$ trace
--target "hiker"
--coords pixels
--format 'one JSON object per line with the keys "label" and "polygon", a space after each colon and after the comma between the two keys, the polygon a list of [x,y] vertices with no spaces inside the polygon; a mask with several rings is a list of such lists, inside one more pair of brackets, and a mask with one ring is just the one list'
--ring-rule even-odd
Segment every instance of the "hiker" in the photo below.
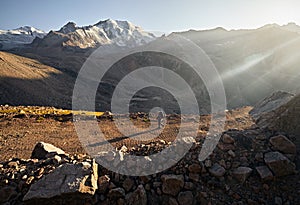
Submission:
{"label": "hiker", "polygon": [[161,110],[158,114],[157,118],[158,124],[158,129],[160,129],[162,125],[162,121],[164,118],[164,114]]}

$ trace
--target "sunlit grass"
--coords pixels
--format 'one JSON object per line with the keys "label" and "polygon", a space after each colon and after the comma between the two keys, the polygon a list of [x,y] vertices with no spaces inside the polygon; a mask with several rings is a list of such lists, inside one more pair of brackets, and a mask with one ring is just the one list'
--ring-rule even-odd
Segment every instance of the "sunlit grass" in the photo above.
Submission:
{"label": "sunlit grass", "polygon": [[82,111],[67,110],[52,108],[47,108],[43,109],[31,107],[23,107],[25,108],[17,109],[6,109],[0,110],[0,114],[23,114],[42,115],[67,115],[72,114],[77,115],[96,116],[100,116],[104,114],[104,112],[100,112]]}

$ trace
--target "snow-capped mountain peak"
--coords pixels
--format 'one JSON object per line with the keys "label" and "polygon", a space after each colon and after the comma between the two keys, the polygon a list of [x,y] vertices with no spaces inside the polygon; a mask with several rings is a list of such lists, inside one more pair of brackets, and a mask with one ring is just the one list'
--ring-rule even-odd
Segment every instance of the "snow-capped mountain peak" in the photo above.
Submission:
{"label": "snow-capped mountain peak", "polygon": [[102,45],[114,44],[120,46],[130,46],[130,47],[144,44],[150,42],[156,38],[153,34],[145,31],[140,27],[136,26],[128,21],[121,21],[117,20],[107,19],[108,20],[100,21],[93,25],[79,27],[73,22],[69,22],[65,25],[59,30],[55,32],[53,32],[44,39],[43,40],[47,41],[46,45],[51,45],[51,38],[59,38],[64,39],[62,43],[63,46],[73,46],[83,48],[87,48],[94,47]]}
{"label": "snow-capped mountain peak", "polygon": [[20,46],[25,44],[29,44],[37,37],[42,38],[47,34],[43,31],[30,26],[24,26],[16,29],[8,30],[0,30],[0,49],[9,49]]}
{"label": "snow-capped mountain peak", "polygon": [[75,23],[73,22],[69,22],[61,28],[58,32],[66,34],[70,33],[75,31],[76,29],[77,28]]}

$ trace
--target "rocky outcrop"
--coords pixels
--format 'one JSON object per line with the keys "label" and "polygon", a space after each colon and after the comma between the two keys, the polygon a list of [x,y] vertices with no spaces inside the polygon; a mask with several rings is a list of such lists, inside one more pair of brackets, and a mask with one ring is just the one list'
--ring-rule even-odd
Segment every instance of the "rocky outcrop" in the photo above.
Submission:
{"label": "rocky outcrop", "polygon": [[261,118],[259,117],[262,115],[264,115],[273,111],[290,101],[294,96],[293,94],[286,92],[280,91],[278,91],[265,98],[261,101],[257,103],[249,113],[255,119]]}
{"label": "rocky outcrop", "polygon": [[300,95],[297,95],[297,96],[293,98],[289,101],[271,112],[268,113],[260,116],[257,120],[257,124],[261,127],[266,127],[270,129],[275,130],[281,131],[298,136],[300,132],[300,126],[299,122],[300,114]]}

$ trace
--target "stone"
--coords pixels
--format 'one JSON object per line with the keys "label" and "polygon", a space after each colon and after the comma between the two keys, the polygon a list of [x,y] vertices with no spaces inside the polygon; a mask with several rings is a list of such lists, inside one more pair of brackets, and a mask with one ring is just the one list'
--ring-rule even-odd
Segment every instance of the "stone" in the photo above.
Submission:
{"label": "stone", "polygon": [[189,172],[194,173],[200,173],[202,169],[202,167],[200,165],[195,163],[195,164],[190,165],[188,168]]}
{"label": "stone", "polygon": [[192,205],[193,203],[193,195],[191,191],[184,191],[186,192],[181,192],[179,193],[177,198],[179,205]]}
{"label": "stone", "polygon": [[290,161],[289,159],[279,152],[275,151],[277,152],[269,152],[265,154],[264,159],[264,160],[267,165],[272,171],[275,175],[276,176],[283,176],[293,174],[295,173],[295,164]]}
{"label": "stone", "polygon": [[33,177],[35,176],[31,176],[27,178],[26,183],[28,185],[32,183],[35,178]]}
{"label": "stone", "polygon": [[51,156],[58,155],[66,155],[66,153],[62,150],[59,148],[58,148],[51,144],[43,142],[40,142],[36,144],[32,152],[31,157],[33,159],[45,159]]}
{"label": "stone", "polygon": [[163,175],[162,174],[161,179],[163,183],[162,185],[162,189],[163,193],[173,195],[171,196],[176,196],[183,187],[184,185],[184,179],[183,175]]}
{"label": "stone", "polygon": [[282,205],[283,203],[282,198],[278,197],[275,197],[274,200],[274,205]]}
{"label": "stone", "polygon": [[147,195],[145,190],[143,186],[144,185],[139,185],[135,191],[126,195],[125,198],[125,204],[128,205],[147,205]]}
{"label": "stone", "polygon": [[190,179],[197,182],[198,180],[199,182],[199,179],[200,175],[196,173],[189,173],[188,177],[189,175],[189,179]]}
{"label": "stone", "polygon": [[12,161],[8,163],[8,167],[16,169],[18,169],[18,162],[14,161]]}
{"label": "stone", "polygon": [[257,171],[259,175],[262,180],[269,180],[273,179],[273,175],[270,169],[266,166],[258,166],[260,167],[256,167],[256,171]]}
{"label": "stone", "polygon": [[[178,205],[178,203],[176,199],[176,198],[168,196],[169,195],[164,195],[162,198],[162,200],[160,204],[169,205]],[[159,204],[158,202],[157,204]]]}
{"label": "stone", "polygon": [[185,182],[184,184],[184,188],[188,190],[193,190],[194,188],[194,183],[190,182]]}
{"label": "stone", "polygon": [[264,159],[263,153],[259,152],[260,153],[256,153],[255,156],[255,160],[259,162],[263,162],[263,157]]}
{"label": "stone", "polygon": [[134,184],[134,181],[130,178],[126,178],[123,182],[123,187],[127,192],[130,191]]}
{"label": "stone", "polygon": [[229,156],[233,157],[233,158],[237,155],[231,150],[228,151]]}
{"label": "stone", "polygon": [[221,166],[217,163],[216,163],[209,169],[209,173],[214,176],[217,177],[221,177],[225,174],[226,170]]}
{"label": "stone", "polygon": [[12,198],[17,195],[17,193],[15,189],[15,188],[8,186],[6,186],[0,189],[0,202],[1,204],[5,202],[6,202]]}
{"label": "stone", "polygon": [[105,175],[101,176],[98,178],[98,191],[101,193],[105,193],[109,186],[110,179],[109,176]]}
{"label": "stone", "polygon": [[248,177],[249,177],[253,170],[251,168],[247,167],[239,167],[237,168],[233,171],[233,175],[236,179],[242,183],[244,183]]}
{"label": "stone", "polygon": [[233,144],[235,142],[234,138],[233,138],[229,135],[228,134],[224,134],[222,137],[222,141],[226,144]]}
{"label": "stone", "polygon": [[204,162],[205,167],[211,167],[212,165],[212,161],[210,160],[205,160],[205,164]]}
{"label": "stone", "polygon": [[172,205],[178,205],[178,203],[176,199],[172,197],[169,198],[169,203],[167,204]]}
{"label": "stone", "polygon": [[60,164],[62,160],[63,159],[59,156],[57,155],[56,154],[53,158],[54,163],[56,164]]}
{"label": "stone", "polygon": [[292,142],[286,137],[282,135],[278,135],[278,136],[271,137],[269,141],[272,146],[273,149],[277,151],[279,151],[286,154],[296,154],[296,145]]}
{"label": "stone", "polygon": [[235,150],[235,146],[233,144],[229,144],[221,143],[221,142],[217,144],[217,146],[220,150],[224,151]]}
{"label": "stone", "polygon": [[77,164],[64,164],[59,166],[52,172],[47,175],[45,175],[39,180],[36,183],[32,184],[29,190],[26,194],[23,199],[24,201],[35,200],[49,200],[54,197],[66,197],[66,196],[75,198],[80,197],[91,197],[94,195],[97,188],[98,170],[98,165],[93,160],[91,167],[89,168],[84,167],[81,163]]}
{"label": "stone", "polygon": [[125,197],[125,190],[123,188],[117,187],[118,188],[111,189],[108,194],[108,197],[111,199],[116,199]]}

